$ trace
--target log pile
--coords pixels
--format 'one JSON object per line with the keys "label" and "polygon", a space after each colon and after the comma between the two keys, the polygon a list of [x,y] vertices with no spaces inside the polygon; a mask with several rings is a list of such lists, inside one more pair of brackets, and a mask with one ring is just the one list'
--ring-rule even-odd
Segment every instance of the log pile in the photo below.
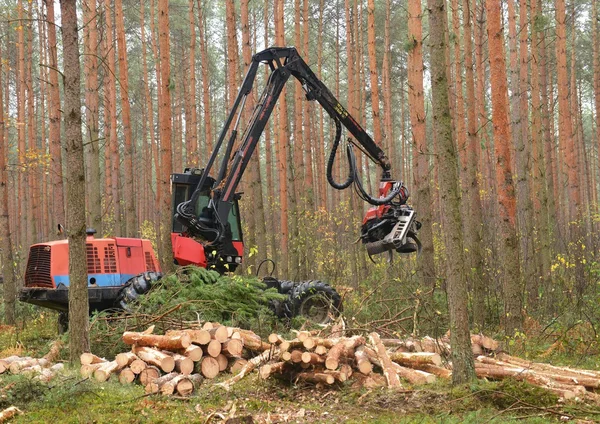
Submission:
{"label": "log pile", "polygon": [[6,373],[9,374],[20,374],[29,376],[36,380],[44,382],[48,382],[55,378],[64,368],[64,364],[60,363],[54,363],[45,357],[43,358],[38,358],[14,356],[10,356],[6,358],[0,359],[0,374]]}
{"label": "log pile", "polygon": [[[385,339],[375,333],[345,337],[338,333],[327,337],[315,332],[297,332],[296,338],[288,340],[277,334],[271,334],[265,342],[252,331],[207,323],[200,329],[172,330],[163,335],[152,334],[150,329],[143,333],[125,332],[122,340],[131,346],[131,351],[119,354],[111,362],[89,353],[81,355],[81,375],[104,382],[113,375],[123,384],[137,383],[144,386],[147,393],[184,396],[192,394],[203,381],[213,379],[222,373],[229,372],[234,375],[216,385],[227,389],[252,372],[257,370],[260,379],[277,378],[296,384],[305,383],[323,387],[333,387],[342,383],[367,388],[382,386],[399,388],[406,384],[417,385],[433,383],[438,378],[449,379],[452,374],[452,365],[443,358],[448,358],[450,347],[447,336],[437,340],[430,338]],[[566,399],[594,397],[593,390],[600,388],[600,371],[587,371],[530,362],[498,352],[498,342],[479,333],[471,337],[476,363],[477,377],[496,380],[510,377],[543,387]]]}
{"label": "log pile", "polygon": [[167,395],[189,396],[206,379],[212,379],[221,373],[227,371],[234,373],[240,372],[248,361],[242,356],[253,356],[251,352],[271,347],[253,332],[225,326],[215,323],[205,323],[201,329],[169,330],[164,335],[154,334],[152,327],[143,332],[125,332],[122,336],[123,342],[131,346],[131,350],[119,354],[111,361],[98,357],[91,353],[85,353],[80,356],[81,367],[80,372],[83,377],[92,377],[102,383],[114,375],[123,384],[137,383],[143,385],[147,393],[161,393]]}

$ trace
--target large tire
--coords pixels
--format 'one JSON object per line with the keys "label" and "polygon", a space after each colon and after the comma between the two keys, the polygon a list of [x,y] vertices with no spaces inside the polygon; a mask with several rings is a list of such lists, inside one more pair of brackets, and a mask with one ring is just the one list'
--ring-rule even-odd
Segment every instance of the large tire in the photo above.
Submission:
{"label": "large tire", "polygon": [[285,310],[288,317],[302,316],[315,323],[320,324],[325,324],[329,322],[340,314],[342,307],[341,297],[333,287],[326,283],[316,280],[295,283],[294,287],[289,293],[289,299],[287,300]]}
{"label": "large tire", "polygon": [[131,304],[138,300],[139,296],[143,295],[149,291],[155,282],[161,279],[162,274],[157,272],[145,272],[132,278],[127,282],[125,284],[119,293],[116,302],[116,306],[128,312],[131,312]]}

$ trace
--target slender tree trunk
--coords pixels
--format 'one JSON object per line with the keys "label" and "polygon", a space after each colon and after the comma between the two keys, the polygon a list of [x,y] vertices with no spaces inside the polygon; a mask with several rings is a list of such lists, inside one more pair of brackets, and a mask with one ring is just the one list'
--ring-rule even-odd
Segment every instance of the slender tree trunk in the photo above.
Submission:
{"label": "slender tree trunk", "polygon": [[[281,210],[280,241],[280,257],[281,271],[282,275],[287,275],[289,270],[288,262],[289,258],[289,242],[288,215],[290,211],[288,208],[288,204],[291,199],[289,191],[288,177],[289,139],[289,134],[287,114],[286,90],[284,89],[281,94],[278,105],[279,123],[277,144],[276,146],[278,161],[279,189],[279,197]],[[283,16],[284,8],[284,0],[275,0],[274,6],[275,36],[275,42],[277,46],[285,46],[285,40]],[[293,205],[289,206],[293,211]]]}
{"label": "slender tree trunk", "polygon": [[[598,22],[599,16],[598,10],[600,6],[598,0],[593,0],[592,11],[592,27],[593,65],[594,107],[595,105],[596,138],[597,150],[600,156],[600,44],[600,23]],[[600,165],[600,157],[598,160]]]}
{"label": "slender tree trunk", "polygon": [[[57,53],[56,26],[54,22],[54,1],[45,0],[49,50],[49,81],[50,85],[49,108],[49,133],[50,155],[51,167],[50,172],[52,176],[52,213],[54,228],[59,224],[65,225],[65,217],[62,163],[62,155],[60,131],[60,94],[58,80],[58,66]],[[56,234],[54,231],[50,234]]]}
{"label": "slender tree trunk", "polygon": [[429,156],[430,152],[427,144],[426,121],[423,87],[422,25],[421,0],[410,0],[408,4],[408,35],[411,47],[408,53],[408,96],[413,143],[414,157],[416,161],[414,176],[415,185],[417,192],[415,207],[419,214],[419,219],[423,224],[419,236],[423,245],[423,250],[417,261],[417,271],[423,287],[434,287],[436,272],[434,258],[433,233],[432,231],[433,217],[431,206],[432,199],[430,188]]}
{"label": "slender tree trunk", "polygon": [[380,111],[379,88],[379,79],[377,66],[376,47],[375,24],[375,0],[368,0],[367,13],[368,52],[369,60],[369,68],[371,88],[371,98],[373,117],[374,138],[375,142],[384,145],[384,141],[381,126]]}
{"label": "slender tree trunk", "polygon": [[[548,209],[548,178],[553,178],[546,173],[544,145],[543,140],[541,91],[540,72],[540,31],[535,25],[531,25],[531,110],[532,124],[533,180],[533,192],[539,194],[538,200],[539,204],[534,204],[534,220],[539,238],[539,251],[538,255],[541,267],[541,279],[536,278],[535,281],[529,282],[529,304],[536,309],[539,290],[539,280],[544,287],[548,287],[550,282],[550,231]],[[531,5],[532,22],[538,22],[541,18],[540,0],[532,0]]]}
{"label": "slender tree trunk", "polygon": [[25,22],[23,0],[19,0],[18,5],[18,18],[21,26],[17,27],[18,32],[17,43],[17,53],[18,57],[17,66],[17,121],[19,124],[17,128],[18,152],[18,168],[19,172],[18,187],[18,202],[20,223],[18,232],[20,246],[29,246],[28,231],[30,223],[28,219],[28,202],[30,194],[27,185],[27,172],[26,155],[27,151],[25,118],[26,96],[25,65],[25,25],[22,23]]}
{"label": "slender tree trunk", "polygon": [[167,273],[172,271],[174,267],[172,257],[171,228],[172,216],[170,190],[170,177],[172,173],[171,150],[171,129],[172,121],[171,117],[170,70],[170,44],[168,0],[158,0],[158,23],[160,58],[160,78],[162,86],[160,92],[160,114],[159,118],[160,128],[160,142],[161,168],[159,183],[159,189],[161,193],[161,227],[160,231],[162,248],[161,268],[163,272]]}
{"label": "slender tree trunk", "polygon": [[209,61],[207,49],[207,43],[208,43],[205,30],[205,20],[203,9],[201,4],[201,0],[198,0],[199,28],[201,63],[202,90],[203,102],[203,115],[204,125],[205,147],[205,151],[212,151],[213,141],[213,131],[211,121],[211,109],[210,86],[210,78]]}
{"label": "slender tree trunk", "polygon": [[129,97],[129,80],[128,75],[129,71],[125,35],[122,0],[115,0],[114,4],[115,10],[115,21],[119,62],[119,75],[121,106],[121,112],[124,140],[124,153],[123,157],[124,167],[124,196],[125,232],[128,237],[134,237],[137,233],[137,226],[136,219],[137,215],[134,191],[133,162],[133,151],[131,121],[131,115]]}
{"label": "slender tree trunk", "polygon": [[[27,155],[30,159],[39,157],[36,143],[35,106],[33,81],[32,72],[32,60],[28,59],[33,57],[33,3],[29,3],[28,20],[25,26],[27,30],[27,57],[25,73],[27,116]],[[39,167],[37,161],[29,159],[25,170],[28,189],[28,204],[26,216],[28,223],[27,242],[25,246],[37,241],[37,228],[39,221],[39,205],[40,201],[39,197],[38,184]]]}
{"label": "slender tree trunk", "polygon": [[386,150],[393,166],[396,166],[395,140],[393,127],[392,100],[391,63],[391,42],[390,31],[391,21],[391,0],[386,0],[385,5],[384,40],[384,50],[382,68],[382,83],[384,114],[384,130],[386,142]]}
{"label": "slender tree trunk", "polygon": [[453,141],[448,90],[446,51],[446,33],[447,29],[445,0],[427,0],[430,16],[431,79],[434,131],[436,135],[439,172],[445,177],[439,180],[442,207],[447,218],[444,222],[444,240],[446,252],[453,252],[453,259],[447,261],[447,272],[446,289],[449,311],[453,369],[452,378],[454,384],[462,384],[475,379],[475,371],[471,346],[467,305],[467,284],[463,273],[464,257],[462,234],[462,226],[458,169],[458,155]]}
{"label": "slender tree trunk", "polygon": [[[316,173],[318,181],[319,200],[318,205],[319,208],[327,208],[327,192],[328,188],[323,174],[325,169],[325,151],[324,114],[323,108],[319,107],[319,134],[317,148],[315,149],[318,157],[318,168],[320,172]],[[317,77],[322,80],[323,56],[322,50],[323,46],[324,4],[324,0],[319,0],[319,18],[317,44]]]}
{"label": "slender tree trunk", "polygon": [[509,337],[522,327],[522,309],[520,268],[518,258],[518,246],[516,230],[516,201],[511,169],[511,137],[508,123],[509,115],[507,82],[504,52],[504,44],[501,20],[501,4],[493,0],[486,0],[489,55],[490,59],[490,76],[493,112],[492,116],[495,152],[496,156],[496,177],[498,184],[499,236],[499,246],[501,257],[501,277],[503,282],[504,320],[505,332]]}
{"label": "slender tree trunk", "polygon": [[71,362],[77,361],[82,353],[89,350],[89,338],[88,334],[89,314],[86,260],[86,234],[85,181],[83,143],[81,128],[82,122],[81,114],[79,44],[78,40],[76,0],[60,0],[61,5],[64,75],[64,117],[68,182],[67,187],[69,242],[69,279],[70,283],[69,292],[69,345]]}
{"label": "slender tree trunk", "polygon": [[197,115],[196,92],[196,27],[194,9],[194,0],[189,0],[188,9],[188,17],[190,25],[189,69],[188,75],[190,79],[189,84],[184,84],[185,87],[188,87],[188,94],[186,98],[187,107],[186,112],[186,138],[187,156],[187,162],[190,166],[199,167],[198,144],[198,130]]}
{"label": "slender tree trunk", "polygon": [[485,297],[488,282],[485,278],[483,255],[483,216],[480,194],[480,185],[478,179],[478,171],[480,140],[478,134],[477,107],[473,66],[473,58],[471,8],[471,0],[462,0],[462,10],[464,34],[464,54],[467,112],[467,133],[468,141],[466,157],[467,164],[464,176],[467,190],[463,194],[465,201],[468,205],[469,214],[467,220],[466,246],[468,251],[468,261],[470,265],[473,293],[473,322],[476,328],[480,330],[484,329],[486,312]]}
{"label": "slender tree trunk", "polygon": [[99,135],[98,125],[99,115],[99,106],[98,59],[98,53],[97,7],[96,0],[88,0],[83,2],[85,27],[84,25],[84,51],[85,79],[86,125],[88,133],[87,166],[87,178],[89,182],[88,199],[90,225],[101,235],[103,234],[102,223],[101,186],[100,178]]}
{"label": "slender tree trunk", "polygon": [[0,42],[0,150],[0,242],[3,247],[0,251],[0,262],[2,266],[1,272],[4,277],[3,291],[4,313],[4,320],[7,325],[15,325],[16,321],[16,312],[17,284],[14,263],[13,250],[9,209],[8,163],[9,155],[8,140],[5,136],[6,125],[5,120],[2,72],[2,65],[6,57],[1,49],[2,46]]}
{"label": "slender tree trunk", "polygon": [[[315,209],[316,187],[315,177],[313,169],[316,157],[315,159],[312,152],[315,150],[314,137],[315,132],[314,117],[314,109],[311,102],[303,101],[304,106],[305,126],[305,130],[303,133],[304,147],[303,163],[305,167],[304,189],[307,194],[305,207],[307,211],[312,211]],[[310,64],[309,33],[309,0],[303,0],[302,28],[303,32],[303,45],[302,54],[306,62]],[[322,141],[318,140],[319,144]]]}

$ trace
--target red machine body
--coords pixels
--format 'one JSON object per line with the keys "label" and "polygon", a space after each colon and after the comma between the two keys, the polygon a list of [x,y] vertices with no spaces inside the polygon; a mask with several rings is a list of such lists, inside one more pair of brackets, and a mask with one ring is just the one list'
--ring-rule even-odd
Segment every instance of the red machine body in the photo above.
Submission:
{"label": "red machine body", "polygon": [[[88,276],[88,285],[92,287],[108,287],[121,286],[133,277],[145,272],[160,272],[160,267],[150,241],[145,239],[122,238],[118,237],[102,239],[96,239],[92,236],[88,236],[86,244]],[[52,288],[57,288],[61,285],[69,287],[69,250],[68,239],[36,244],[31,247],[25,275],[25,287]]]}

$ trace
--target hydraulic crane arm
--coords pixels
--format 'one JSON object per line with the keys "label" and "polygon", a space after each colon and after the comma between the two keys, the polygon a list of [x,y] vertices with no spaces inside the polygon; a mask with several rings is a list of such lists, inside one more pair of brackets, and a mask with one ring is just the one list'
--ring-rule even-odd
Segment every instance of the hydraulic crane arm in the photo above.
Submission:
{"label": "hydraulic crane arm", "polygon": [[[255,54],[230,112],[196,189],[189,201],[180,204],[177,208],[176,219],[187,227],[188,233],[193,236],[199,236],[215,244],[227,241],[225,225],[240,181],[283,89],[290,76],[297,78],[306,93],[307,100],[316,100],[336,123],[336,136],[328,162],[327,177],[333,188],[344,189],[354,182],[362,198],[373,205],[390,205],[394,200],[396,205],[404,204],[409,193],[402,183],[392,181],[390,171],[391,167],[389,159],[379,146],[344,108],[330,91],[314,73],[293,47],[285,48],[274,47]],[[341,124],[355,137],[351,142],[359,147],[369,158],[382,168],[381,181],[390,183],[386,191],[377,198],[369,196],[363,188],[356,166],[352,148],[348,145],[349,175],[345,183],[339,184],[334,181],[332,175],[333,163],[341,135]],[[271,70],[266,85],[240,142],[235,150],[241,116],[247,97],[251,92],[260,63],[268,65]],[[220,168],[212,188],[208,207],[200,215],[194,207],[202,189],[206,191],[205,184],[221,150],[228,134],[229,134]]]}

